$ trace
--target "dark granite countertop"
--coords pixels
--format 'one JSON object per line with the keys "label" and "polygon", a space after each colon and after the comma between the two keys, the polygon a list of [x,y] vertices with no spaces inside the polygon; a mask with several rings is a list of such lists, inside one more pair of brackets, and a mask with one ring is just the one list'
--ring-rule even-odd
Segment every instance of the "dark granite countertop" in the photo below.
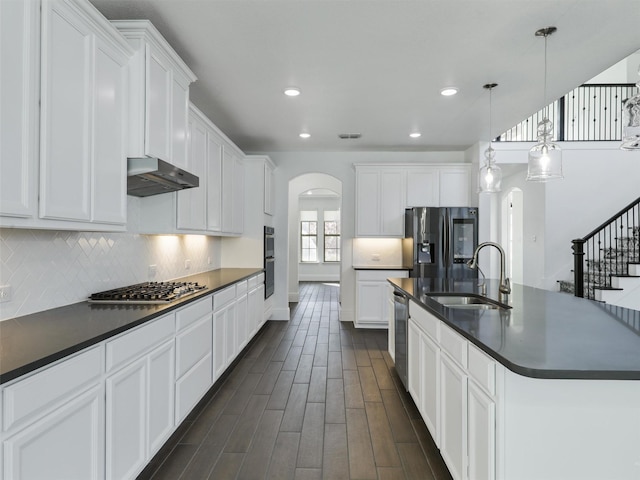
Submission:
{"label": "dark granite countertop", "polygon": [[[478,293],[477,281],[456,281],[426,278],[398,278],[389,280],[395,287],[403,291],[421,306],[438,317],[513,372],[529,377],[565,379],[625,379],[640,380],[640,311],[633,310],[575,297],[568,294],[553,292],[515,284],[507,302],[512,308],[507,310],[468,310],[447,308],[423,295],[428,292],[455,292]],[[498,300],[498,280],[487,280],[489,298]]]}
{"label": "dark granite countertop", "polygon": [[232,284],[260,273],[263,269],[247,268],[224,268],[185,277],[179,280],[197,282],[208,287],[194,295],[167,305],[129,305],[97,304],[82,302],[0,322],[0,384],[4,383],[107,339],[224,288]]}

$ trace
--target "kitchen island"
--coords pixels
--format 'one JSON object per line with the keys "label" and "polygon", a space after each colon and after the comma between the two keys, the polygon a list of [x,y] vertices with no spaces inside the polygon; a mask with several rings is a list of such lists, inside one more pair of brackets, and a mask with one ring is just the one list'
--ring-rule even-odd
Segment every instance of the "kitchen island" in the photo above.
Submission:
{"label": "kitchen island", "polygon": [[[640,478],[640,356],[640,312],[515,284],[506,302],[510,308],[490,309],[448,308],[431,298],[431,293],[480,295],[477,282],[398,278],[389,280],[392,286],[409,297],[408,355],[409,359],[408,389],[455,479],[610,479]],[[498,281],[487,280],[487,297],[498,302]]]}

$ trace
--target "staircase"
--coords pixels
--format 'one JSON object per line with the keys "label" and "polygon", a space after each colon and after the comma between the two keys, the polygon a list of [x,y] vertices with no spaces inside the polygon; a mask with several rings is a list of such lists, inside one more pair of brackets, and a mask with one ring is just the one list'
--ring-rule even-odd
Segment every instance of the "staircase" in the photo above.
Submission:
{"label": "staircase", "polygon": [[[640,310],[640,197],[583,238],[573,240],[574,260],[574,295],[596,300],[619,306]],[[570,287],[567,282],[560,282],[560,291],[567,291]]]}

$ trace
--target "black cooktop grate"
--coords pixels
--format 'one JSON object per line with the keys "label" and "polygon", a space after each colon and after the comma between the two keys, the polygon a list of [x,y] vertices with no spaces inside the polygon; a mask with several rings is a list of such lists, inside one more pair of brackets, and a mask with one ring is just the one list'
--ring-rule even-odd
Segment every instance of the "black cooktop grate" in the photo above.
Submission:
{"label": "black cooktop grate", "polygon": [[128,286],[92,294],[89,299],[90,303],[117,303],[140,304],[165,304],[194,294],[208,287],[200,285],[196,282],[146,282],[144,283]]}

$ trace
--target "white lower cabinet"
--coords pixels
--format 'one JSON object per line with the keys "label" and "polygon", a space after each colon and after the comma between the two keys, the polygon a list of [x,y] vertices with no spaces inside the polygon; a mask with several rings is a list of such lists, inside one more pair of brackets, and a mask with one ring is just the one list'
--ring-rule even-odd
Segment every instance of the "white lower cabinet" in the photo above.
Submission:
{"label": "white lower cabinet", "polygon": [[213,346],[213,310],[211,297],[207,297],[179,310],[176,314],[177,333],[176,338],[176,405],[175,418],[176,424],[180,423],[209,389],[213,383],[213,366],[212,362]]}
{"label": "white lower cabinet", "polygon": [[408,389],[444,460],[454,480],[483,480],[496,478],[496,362],[490,358],[452,329],[414,302],[410,302],[410,315],[408,331]]}
{"label": "white lower cabinet", "polygon": [[235,356],[236,344],[235,337],[236,339],[236,287],[234,285],[214,294],[213,335],[214,354],[213,361],[213,371],[215,380],[220,377]]}
{"label": "white lower cabinet", "polygon": [[109,371],[106,381],[106,479],[135,478],[174,429],[175,349],[175,318],[173,313],[146,324],[107,343],[107,366],[114,365],[113,370]]}
{"label": "white lower cabinet", "polygon": [[471,378],[468,383],[468,416],[467,421],[468,425],[467,432],[468,478],[475,480],[487,480],[495,478],[495,415],[496,403],[494,399],[483,391]]}
{"label": "white lower cabinet", "polygon": [[466,428],[467,412],[467,376],[460,366],[445,353],[440,355],[440,439],[439,446],[441,454],[453,478],[458,479],[466,478],[467,448]]}
{"label": "white lower cabinet", "polygon": [[104,394],[101,387],[97,386],[68,401],[64,405],[3,442],[4,456],[4,478],[14,480],[31,480],[54,479],[77,480],[102,478],[103,462],[103,422]]}
{"label": "white lower cabinet", "polygon": [[23,480],[57,478],[75,480],[103,478],[104,464],[104,389],[101,379],[104,348],[94,347],[32,375],[20,379],[4,387],[2,391],[3,429],[1,435],[4,478],[8,480]]}
{"label": "white lower cabinet", "polygon": [[264,323],[264,273],[249,279],[248,302],[248,319],[247,326],[249,339],[255,335]]}
{"label": "white lower cabinet", "polygon": [[440,401],[439,396],[440,370],[440,350],[436,342],[420,328],[414,319],[410,318],[408,326],[408,351],[410,352],[408,370],[408,388],[420,413],[436,444],[439,445],[439,437],[438,422]]}
{"label": "white lower cabinet", "polygon": [[30,480],[57,479],[72,480],[115,479],[119,480],[136,478],[188,414],[264,323],[264,287],[261,274],[237,283],[119,335],[30,375],[19,378],[0,387],[0,480]]}
{"label": "white lower cabinet", "polygon": [[355,326],[359,328],[387,328],[393,319],[387,304],[389,296],[387,288],[388,285],[387,278],[406,278],[409,273],[405,270],[358,270],[356,273],[356,305]]}

